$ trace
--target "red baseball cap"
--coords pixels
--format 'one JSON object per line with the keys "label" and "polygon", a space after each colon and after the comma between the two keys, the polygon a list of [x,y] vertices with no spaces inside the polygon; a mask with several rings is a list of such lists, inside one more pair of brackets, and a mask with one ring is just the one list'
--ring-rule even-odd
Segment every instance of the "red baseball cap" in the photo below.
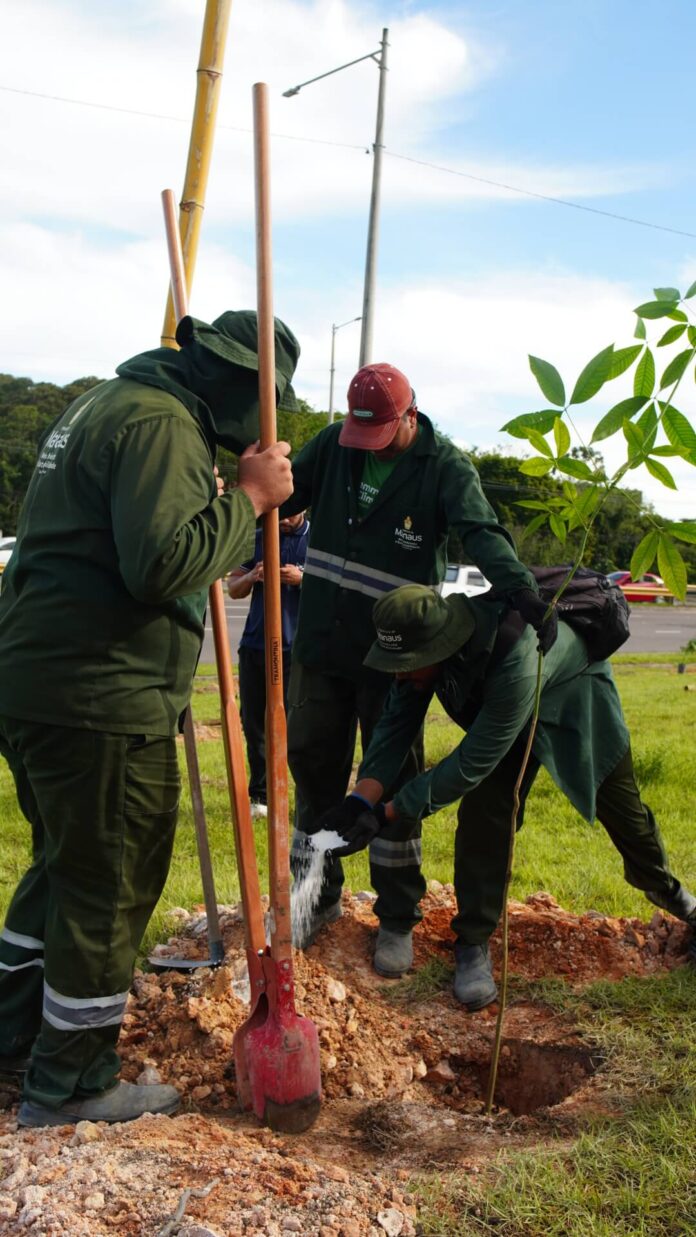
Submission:
{"label": "red baseball cap", "polygon": [[342,426],[338,441],[342,446],[374,451],[388,446],[396,434],[400,418],[413,405],[414,397],[410,382],[402,372],[390,364],[379,363],[365,366],[359,370],[350,382],[347,394],[349,414]]}

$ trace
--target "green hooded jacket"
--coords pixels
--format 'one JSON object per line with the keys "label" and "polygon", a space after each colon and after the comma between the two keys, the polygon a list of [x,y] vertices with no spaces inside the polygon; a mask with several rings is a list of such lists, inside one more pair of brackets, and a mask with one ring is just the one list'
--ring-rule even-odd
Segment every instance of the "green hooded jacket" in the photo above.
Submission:
{"label": "green hooded jacket", "polygon": [[[217,498],[213,470],[217,442],[240,452],[258,437],[257,357],[248,345],[255,314],[225,314],[211,326],[185,318],[180,325],[182,352],[164,348],[138,355],[117,368],[118,377],[92,389],[72,403],[45,435],[20,517],[15,551],[4,573],[0,598],[0,712],[15,718],[122,733],[173,734],[188,700],[203,633],[207,588],[254,552],[255,510],[245,493],[236,489]],[[287,328],[276,323],[276,343],[281,329],[288,349],[279,347],[278,398],[292,398],[289,380],[300,350]]]}

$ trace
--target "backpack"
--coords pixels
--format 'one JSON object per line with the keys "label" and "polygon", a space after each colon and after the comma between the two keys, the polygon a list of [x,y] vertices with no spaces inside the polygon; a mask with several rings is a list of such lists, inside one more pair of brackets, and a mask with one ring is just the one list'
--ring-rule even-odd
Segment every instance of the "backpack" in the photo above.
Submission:
{"label": "backpack", "polygon": [[[579,567],[565,589],[557,604],[557,616],[582,636],[586,644],[591,661],[600,661],[614,653],[629,637],[629,606],[620,588],[605,576],[589,568]],[[570,566],[531,567],[543,601],[550,602],[570,571]]]}

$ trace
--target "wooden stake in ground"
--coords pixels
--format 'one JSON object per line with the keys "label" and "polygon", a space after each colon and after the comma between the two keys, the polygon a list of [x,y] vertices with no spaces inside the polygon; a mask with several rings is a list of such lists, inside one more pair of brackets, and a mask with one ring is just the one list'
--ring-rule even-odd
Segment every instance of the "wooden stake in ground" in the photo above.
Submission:
{"label": "wooden stake in ground", "polygon": [[[207,0],[197,72],[197,88],[179,221],[187,293],[190,293],[195,265],[212,152],[216,118],[221,86],[226,41],[232,0]],[[162,345],[174,343],[176,319],[171,290],[168,296],[161,340]]]}

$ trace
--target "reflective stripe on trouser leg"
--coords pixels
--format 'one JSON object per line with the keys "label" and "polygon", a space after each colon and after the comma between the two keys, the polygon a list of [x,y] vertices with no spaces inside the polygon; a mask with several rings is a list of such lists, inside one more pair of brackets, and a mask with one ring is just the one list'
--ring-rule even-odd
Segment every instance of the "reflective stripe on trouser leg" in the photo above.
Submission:
{"label": "reflective stripe on trouser leg", "polygon": [[175,739],[116,735],[14,722],[14,746],[20,748],[44,826],[44,867],[48,893],[46,902],[44,1015],[25,1083],[24,1095],[35,1102],[57,1108],[72,1095],[98,1094],[113,1084],[121,1064],[115,1050],[141,937],[167,876],[178,806],[179,780]]}
{"label": "reflective stripe on trouser leg", "polygon": [[40,1028],[41,1018],[44,958],[44,932],[47,886],[43,860],[43,828],[35,799],[20,754],[11,743],[0,718],[0,751],[10,765],[20,808],[31,827],[32,835],[33,862],[20,881],[8,908],[5,924],[0,935],[0,1055],[9,1057],[23,1054],[29,1050]]}
{"label": "reflective stripe on trouser leg", "polygon": [[374,908],[375,913],[384,927],[396,932],[408,932],[423,917],[418,905],[425,892],[426,883],[421,871],[422,852],[419,821],[410,824],[411,836],[404,837],[404,821],[398,825],[401,836],[397,838],[387,836],[390,830],[397,831],[395,826],[388,826],[371,842],[369,850],[371,882],[378,893]]}

